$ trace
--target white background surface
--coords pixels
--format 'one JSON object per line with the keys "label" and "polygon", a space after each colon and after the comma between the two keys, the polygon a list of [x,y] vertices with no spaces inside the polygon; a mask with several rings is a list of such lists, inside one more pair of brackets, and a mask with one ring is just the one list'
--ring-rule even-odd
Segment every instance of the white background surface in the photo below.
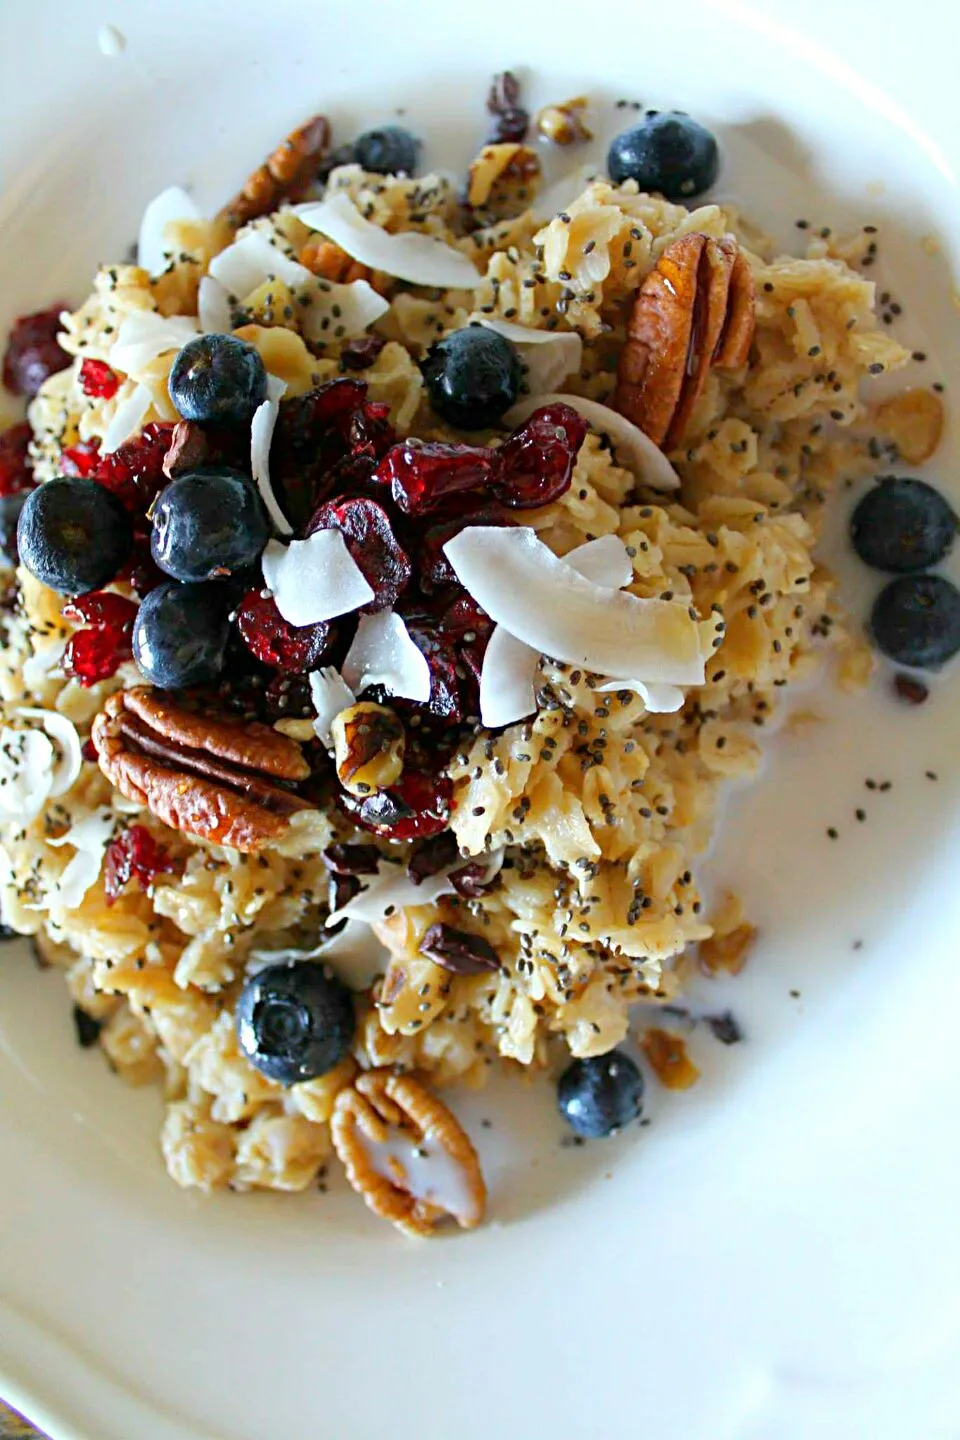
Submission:
{"label": "white background surface", "polygon": [[[960,1431],[954,1364],[960,1337],[960,1163],[956,1157],[959,873],[956,682],[948,676],[922,711],[895,710],[882,695],[815,701],[834,718],[801,742],[779,738],[765,788],[735,803],[714,873],[746,890],[766,942],[728,993],[750,1041],[732,1052],[694,1036],[706,1079],[694,1092],[652,1108],[652,1127],[586,1150],[565,1150],[545,1091],[480,1096],[466,1109],[494,1182],[493,1223],[477,1234],[420,1246],[400,1240],[336,1185],[328,1196],[203,1199],[167,1182],[156,1151],[157,1097],[129,1091],[74,1045],[63,983],[7,948],[0,959],[0,1389],[62,1440],[256,1440],[270,1433],[296,1440],[473,1440],[653,1434],[659,1440],[955,1440]],[[57,297],[82,297],[96,261],[123,255],[147,199],[169,182],[189,183],[212,209],[295,122],[318,107],[332,116],[339,139],[404,107],[432,162],[462,166],[484,134],[483,93],[494,69],[527,67],[531,103],[579,92],[687,109],[721,129],[727,157],[720,189],[790,241],[796,217],[831,223],[846,215],[882,225],[880,278],[905,305],[904,338],[932,354],[915,381],[960,380],[949,258],[957,238],[956,18],[937,3],[708,4],[516,5],[504,21],[479,4],[190,3],[4,3],[0,8],[0,321]],[[96,34],[109,21],[128,39],[121,57],[103,57]],[[956,445],[944,446],[935,469],[945,485],[956,475]],[[895,782],[883,800],[863,790],[866,775]],[[850,566],[850,596],[863,607],[866,583]],[[939,235],[945,254],[931,260],[918,241]],[[620,114],[609,108],[598,127],[608,139]]]}

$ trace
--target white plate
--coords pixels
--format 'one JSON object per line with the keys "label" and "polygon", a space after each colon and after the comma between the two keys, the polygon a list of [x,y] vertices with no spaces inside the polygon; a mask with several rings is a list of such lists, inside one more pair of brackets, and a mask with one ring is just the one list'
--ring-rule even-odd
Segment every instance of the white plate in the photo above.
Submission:
{"label": "white plate", "polygon": [[[750,1037],[733,1051],[703,1040],[704,1083],[656,1111],[652,1127],[592,1148],[565,1150],[544,1089],[480,1096],[468,1108],[494,1176],[493,1222],[477,1234],[422,1246],[403,1242],[334,1184],[330,1195],[204,1199],[171,1186],[157,1157],[157,1097],[129,1091],[73,1043],[63,983],[8,949],[0,969],[0,1389],[62,1440],[255,1440],[269,1434],[307,1440],[655,1435],[666,1440],[956,1439],[960,1423],[954,1368],[960,1322],[960,1186],[955,1121],[960,843],[954,679],[946,679],[923,710],[896,710],[879,694],[829,702],[835,719],[802,742],[780,740],[764,787],[734,805],[717,873],[747,887],[766,942],[728,994]],[[96,260],[124,254],[145,200],[171,181],[193,185],[202,204],[215,206],[290,125],[317,107],[333,115],[339,136],[404,109],[438,161],[461,165],[484,132],[483,91],[494,69],[523,65],[535,102],[585,91],[607,99],[600,129],[613,134],[618,96],[687,109],[722,128],[727,158],[721,187],[788,241],[796,218],[881,223],[880,278],[904,304],[904,335],[932,356],[916,378],[960,378],[950,263],[957,253],[956,7],[882,0],[640,5],[634,0],[503,7],[431,0],[364,5],[298,0],[8,2],[0,8],[3,281],[0,320],[61,295],[82,296]],[[110,23],[125,36],[123,54],[105,57],[97,33]],[[955,443],[936,462],[945,483],[956,468]],[[890,793],[866,792],[864,778],[893,779]],[[919,242],[932,234],[943,246],[932,259]]]}

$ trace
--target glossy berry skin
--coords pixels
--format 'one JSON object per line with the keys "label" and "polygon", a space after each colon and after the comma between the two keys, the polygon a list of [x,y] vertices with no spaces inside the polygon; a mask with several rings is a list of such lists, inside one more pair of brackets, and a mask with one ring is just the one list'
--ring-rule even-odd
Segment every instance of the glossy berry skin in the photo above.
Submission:
{"label": "glossy berry skin", "polygon": [[228,424],[247,424],[267,395],[267,375],[263,360],[253,346],[230,335],[201,335],[190,341],[181,349],[172,366],[168,382],[170,397],[182,417],[187,420]]}
{"label": "glossy berry skin", "polygon": [[852,515],[850,531],[852,544],[858,556],[869,566],[888,573],[906,574],[929,568],[939,563],[952,547],[960,521],[950,505],[940,493],[924,481],[908,478],[885,477],[860,500]]}
{"label": "glossy berry skin", "polygon": [[61,348],[57,338],[61,329],[60,314],[70,306],[60,303],[45,310],[20,317],[11,328],[3,358],[2,376],[4,385],[11,393],[32,398],[50,375],[61,371],[70,365],[72,357]]}
{"label": "glossy berry skin", "polygon": [[132,543],[131,522],[120,500],[93,480],[78,478],[59,478],[43,484],[29,494],[20,514],[17,532],[17,544],[21,561],[36,580],[61,594],[75,595],[99,589],[113,580],[130,555]]}
{"label": "glossy berry skin", "polygon": [[351,993],[327,968],[315,962],[305,961],[270,965],[249,976],[237,1002],[235,1022],[240,1048],[250,1063],[269,1078],[287,1087],[327,1074],[348,1052],[356,1027]]}
{"label": "glossy berry skin", "polygon": [[353,158],[365,171],[382,174],[400,174],[413,175],[417,164],[420,142],[406,130],[399,126],[392,125],[366,131],[358,137],[353,146]]}
{"label": "glossy berry skin", "polygon": [[18,564],[17,535],[19,519],[28,492],[21,491],[10,495],[0,495],[0,561],[9,565]]}
{"label": "glossy berry skin", "polygon": [[611,179],[616,185],[627,179],[635,179],[641,192],[659,193],[669,200],[685,200],[701,194],[715,184],[719,171],[719,153],[716,139],[710,131],[681,112],[651,112],[636,126],[614,138],[609,149],[607,167]]}
{"label": "glossy berry skin", "polygon": [[257,491],[247,477],[224,467],[213,467],[180,476],[165,487],[154,505],[151,553],[157,565],[167,574],[182,581],[194,582],[227,577],[256,564],[271,534],[268,518]]}
{"label": "glossy berry skin", "polygon": [[622,1051],[614,1050],[604,1055],[574,1061],[561,1075],[557,1086],[558,1106],[565,1120],[578,1135],[590,1139],[606,1137],[638,1118],[641,1112],[644,1086],[643,1076],[633,1060]]}
{"label": "glossy berry skin", "polygon": [[421,365],[431,404],[436,413],[455,427],[465,430],[481,429],[494,425],[518,398],[524,369],[517,348],[501,335],[482,326],[471,325],[451,333],[432,347]]}
{"label": "glossy berry skin", "polygon": [[922,574],[901,577],[889,583],[881,592],[874,605],[870,620],[870,629],[874,642],[883,653],[896,663],[921,669],[938,669],[960,649],[960,590],[943,576]]}
{"label": "glossy berry skin", "polygon": [[168,583],[151,591],[141,603],[133,630],[132,645],[134,658],[146,680],[162,689],[175,689],[207,683],[216,679],[222,671],[230,632],[227,598],[222,588],[213,584],[184,584]]}

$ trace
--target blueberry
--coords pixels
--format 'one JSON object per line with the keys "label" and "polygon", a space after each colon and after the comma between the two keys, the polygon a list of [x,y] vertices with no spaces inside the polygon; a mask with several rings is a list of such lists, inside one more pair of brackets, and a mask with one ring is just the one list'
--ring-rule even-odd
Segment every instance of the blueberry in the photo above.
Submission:
{"label": "blueberry", "polygon": [[12,565],[18,564],[17,531],[20,513],[30,491],[23,490],[0,496],[0,560]]}
{"label": "blueberry", "polygon": [[120,500],[114,494],[89,478],[56,478],[31,491],[23,505],[17,526],[17,546],[22,564],[39,582],[64,595],[76,595],[98,589],[112,581],[129,557],[132,544],[132,531],[129,517]]}
{"label": "blueberry", "polygon": [[870,619],[870,629],[877,647],[895,663],[922,669],[938,669],[960,649],[960,590],[941,575],[923,575],[901,576],[886,585],[875,602]]}
{"label": "blueberry", "polygon": [[315,962],[302,961],[272,964],[250,976],[239,997],[236,1010],[236,1026],[240,1047],[251,1064],[271,1079],[288,1086],[313,1079],[330,1071],[347,1054],[355,1031],[355,1019],[351,993],[327,968]]}
{"label": "blueberry", "polygon": [[224,467],[210,467],[185,474],[172,481],[160,494],[153,508],[151,546],[152,557],[163,571],[176,579],[193,582],[227,577],[256,563],[271,535],[268,518],[257,491],[245,475]]}
{"label": "blueberry", "polygon": [[400,126],[390,125],[367,131],[360,135],[354,143],[353,150],[354,158],[365,171],[382,174],[414,174],[421,142]]}
{"label": "blueberry", "polygon": [[560,1112],[574,1131],[584,1138],[599,1138],[607,1136],[636,1119],[641,1113],[644,1084],[642,1075],[634,1061],[622,1051],[614,1050],[604,1055],[574,1061],[562,1074],[558,1083],[558,1101]]}
{"label": "blueberry", "polygon": [[188,421],[239,424],[248,423],[267,394],[267,373],[262,359],[254,347],[232,335],[207,334],[191,340],[180,350],[171,369],[168,384],[171,399],[182,417]]}
{"label": "blueberry", "polygon": [[656,192],[671,200],[684,200],[701,194],[715,183],[719,169],[719,153],[716,139],[710,131],[681,112],[649,112],[639,125],[615,137],[608,151],[608,173],[616,185],[627,179],[634,179],[642,192]]}
{"label": "blueberry", "polygon": [[853,547],[860,558],[869,566],[889,573],[908,573],[928,568],[940,562],[950,549],[957,533],[958,517],[944,497],[923,480],[888,476],[882,478],[858,503],[852,515],[850,531]]}
{"label": "blueberry", "polygon": [[227,598],[222,587],[212,584],[185,584],[167,583],[151,591],[141,603],[135,620],[132,641],[134,657],[143,675],[151,683],[163,689],[174,689],[211,682],[221,674],[230,633]]}
{"label": "blueberry", "polygon": [[422,368],[431,403],[437,414],[459,429],[469,430],[485,428],[496,423],[502,415],[518,398],[523,375],[523,365],[513,344],[494,331],[478,325],[472,325],[451,333],[432,347],[422,364]]}

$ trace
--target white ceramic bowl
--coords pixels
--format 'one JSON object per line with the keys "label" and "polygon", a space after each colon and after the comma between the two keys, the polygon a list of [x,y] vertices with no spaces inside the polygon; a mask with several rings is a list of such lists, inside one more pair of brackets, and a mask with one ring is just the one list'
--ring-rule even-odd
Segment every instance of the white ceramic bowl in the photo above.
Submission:
{"label": "white ceramic bowl", "polygon": [[[586,1149],[564,1149],[545,1088],[485,1094],[467,1106],[493,1178],[493,1221],[477,1234],[420,1245],[404,1242],[335,1184],[328,1195],[204,1199],[168,1183],[157,1152],[158,1098],[128,1090],[74,1044],[63,982],[7,948],[0,964],[0,1387],[60,1440],[252,1440],[280,1434],[295,1440],[458,1439],[656,1435],[661,1440],[956,1439],[960,1420],[953,1366],[960,1322],[960,1174],[955,1147],[960,843],[954,678],[945,678],[923,710],[894,709],[881,681],[866,697],[803,697],[833,718],[803,741],[778,739],[762,786],[734,801],[714,864],[715,881],[745,888],[765,941],[734,986],[704,991],[703,1003],[734,1005],[749,1041],[731,1051],[702,1042],[703,1084],[657,1109],[651,1128]],[[956,8],[875,0],[639,5],[633,0],[512,6],[233,0],[9,1],[0,8],[2,153],[0,321],[59,296],[82,297],[97,260],[124,254],[147,198],[176,180],[214,207],[295,121],[321,107],[341,134],[403,111],[428,142],[427,160],[461,166],[484,133],[484,87],[494,69],[520,67],[532,102],[589,91],[604,139],[616,130],[618,97],[687,109],[720,129],[727,159],[720,187],[789,245],[797,218],[881,225],[880,279],[903,303],[903,335],[930,355],[915,381],[960,378],[952,267],[957,257]],[[936,461],[946,485],[956,468],[955,428]],[[862,609],[867,591],[849,566],[850,597]],[[866,792],[865,777],[893,780],[889,793]]]}

